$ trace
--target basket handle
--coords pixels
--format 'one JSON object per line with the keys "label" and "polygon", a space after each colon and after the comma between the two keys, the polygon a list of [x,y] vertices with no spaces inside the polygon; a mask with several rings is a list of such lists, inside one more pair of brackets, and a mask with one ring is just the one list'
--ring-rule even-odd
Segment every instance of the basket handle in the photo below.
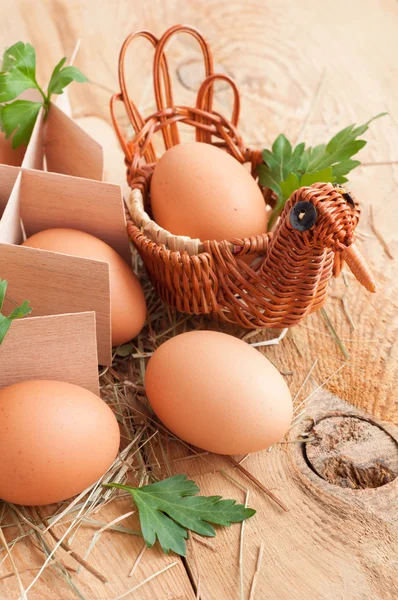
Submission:
{"label": "basket handle", "polygon": [[[159,41],[157,37],[147,30],[141,30],[132,33],[127,37],[122,46],[119,57],[118,71],[120,88],[121,92],[115,95],[111,98],[110,107],[112,121],[120,143],[124,151],[127,163],[131,163],[133,159],[132,149],[129,144],[125,139],[119,126],[115,112],[116,104],[119,100],[123,102],[130,123],[134,129],[135,133],[138,134],[144,126],[145,122],[134,102],[129,97],[125,75],[125,66],[126,54],[129,47],[133,40],[140,38],[147,39],[155,49]],[[163,77],[167,100],[172,102],[171,89],[171,84],[165,55],[160,58],[159,71]],[[147,163],[156,162],[156,153],[151,142],[146,145],[143,153]]]}
{"label": "basket handle", "polygon": [[231,119],[232,124],[237,128],[240,112],[240,96],[236,84],[233,79],[226,75],[222,74],[212,74],[203,81],[198,91],[196,106],[199,109],[207,111],[208,109],[206,105],[206,95],[208,92],[209,88],[212,88],[215,81],[220,80],[224,81],[229,84],[232,89],[234,96],[234,101]]}
{"label": "basket handle", "polygon": [[[199,110],[207,111],[206,100],[210,91],[213,95],[213,87],[215,81],[219,80],[227,82],[232,89],[234,98],[231,120],[232,125],[236,128],[238,124],[240,111],[240,97],[239,92],[235,83],[229,76],[222,74],[212,74],[205,79],[198,90],[196,106]],[[205,130],[198,127],[196,130],[196,140],[199,142],[211,142],[211,135]],[[224,139],[227,146],[233,155],[237,155],[234,149],[235,146],[225,131]],[[196,119],[200,122],[205,122],[205,119],[197,115]]]}
{"label": "basket handle", "polygon": [[[213,60],[210,48],[207,42],[196,28],[186,25],[175,25],[166,31],[157,43],[154,61],[153,75],[155,98],[158,110],[161,111],[174,106],[172,91],[164,52],[166,44],[172,36],[178,33],[187,33],[191,35],[198,41],[202,51],[204,60],[206,78],[213,75]],[[180,142],[179,134],[176,122],[173,122],[162,128],[162,132],[166,150]],[[203,93],[202,106],[208,112],[212,111],[213,90],[211,86]],[[211,136],[208,132],[204,132],[202,140],[210,142]],[[160,117],[160,121],[164,121],[168,117]],[[163,71],[165,68],[167,72],[167,77],[165,77]]]}

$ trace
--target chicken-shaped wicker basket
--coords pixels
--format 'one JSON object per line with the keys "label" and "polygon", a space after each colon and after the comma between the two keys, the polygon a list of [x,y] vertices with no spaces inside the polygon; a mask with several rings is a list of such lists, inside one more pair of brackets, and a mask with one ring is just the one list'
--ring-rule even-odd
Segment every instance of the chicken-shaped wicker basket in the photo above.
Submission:
{"label": "chicken-shaped wicker basket", "polygon": [[[370,291],[376,291],[373,278],[355,243],[354,232],[358,222],[359,208],[349,195],[327,183],[320,183],[296,190],[287,202],[274,231],[250,238],[219,241],[193,239],[174,235],[160,227],[150,216],[150,182],[157,158],[152,140],[155,132],[161,132],[167,149],[179,143],[178,122],[186,123],[195,130],[196,141],[214,144],[228,152],[241,163],[251,163],[251,174],[256,178],[256,169],[261,162],[261,150],[247,148],[237,130],[239,115],[239,94],[235,83],[225,75],[214,74],[212,56],[208,44],[197,30],[188,26],[177,25],[171,28],[159,39],[147,31],[134,32],[125,41],[120,54],[119,65],[120,93],[112,97],[111,104],[112,119],[124,152],[131,193],[129,201],[128,232],[144,263],[152,283],[163,300],[174,309],[185,313],[210,315],[217,319],[252,329],[271,327],[286,328],[297,324],[308,314],[320,308],[326,300],[328,284],[332,274],[339,275],[344,259],[358,280]],[[165,46],[172,36],[181,32],[189,33],[199,42],[204,57],[206,77],[199,90],[195,107],[179,106],[174,103],[165,50]],[[153,78],[157,112],[144,119],[128,95],[125,76],[125,60],[127,48],[137,37],[144,37],[155,47]],[[235,95],[231,121],[213,111],[213,83],[221,78],[231,86]],[[125,140],[116,117],[116,104],[122,101],[135,134],[131,140]],[[251,267],[241,258],[249,254],[258,255]],[[271,190],[263,189],[264,202],[272,203]]]}

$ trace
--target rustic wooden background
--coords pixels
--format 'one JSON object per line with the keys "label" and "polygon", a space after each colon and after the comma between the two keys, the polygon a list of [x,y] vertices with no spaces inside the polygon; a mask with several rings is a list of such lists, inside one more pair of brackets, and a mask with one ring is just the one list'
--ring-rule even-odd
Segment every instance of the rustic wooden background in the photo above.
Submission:
{"label": "rustic wooden background", "polygon": [[[293,330],[281,344],[265,352],[282,371],[292,373],[287,379],[294,394],[316,358],[313,381],[321,383],[331,376],[327,390],[381,419],[397,421],[396,392],[398,370],[397,317],[398,281],[396,267],[398,240],[396,191],[398,182],[398,4],[393,0],[202,0],[154,0],[145,3],[138,0],[3,0],[0,35],[4,47],[20,39],[33,43],[38,53],[38,79],[45,82],[57,60],[73,51],[77,38],[83,40],[75,63],[91,80],[91,85],[71,85],[70,95],[76,119],[105,145],[108,180],[122,185],[124,168],[120,151],[105,120],[109,122],[108,97],[118,89],[117,60],[120,47],[129,31],[146,28],[158,35],[179,21],[198,27],[210,42],[218,69],[235,77],[242,94],[241,130],[248,145],[269,146],[281,131],[294,142],[320,143],[351,122],[362,123],[384,109],[390,115],[372,124],[367,136],[369,143],[360,155],[363,165],[351,176],[351,186],[364,208],[359,228],[361,248],[375,272],[380,291],[372,297],[352,279],[334,281],[326,309],[332,325],[350,357],[348,362],[321,314],[314,315]],[[85,600],[109,600],[123,597],[147,600],[181,599],[228,600],[248,598],[261,542],[265,545],[255,593],[249,600],[356,600],[397,598],[392,559],[395,516],[392,510],[391,487],[348,494],[303,477],[292,444],[250,457],[244,466],[285,500],[290,512],[281,514],[251,482],[234,472],[233,477],[250,492],[249,501],[259,512],[245,526],[243,539],[240,525],[218,533],[212,549],[194,541],[187,562],[164,556],[156,549],[146,552],[131,579],[127,576],[142,546],[142,539],[113,531],[104,533],[89,558],[110,580],[105,586],[83,570],[77,579]],[[178,103],[193,102],[203,73],[197,45],[185,35],[172,42],[168,54],[175,73],[175,95]],[[183,463],[196,478],[204,493],[217,493],[244,500],[245,492],[223,474],[232,466],[216,456]],[[154,109],[151,85],[151,51],[143,42],[130,52],[130,92],[145,114]],[[50,568],[29,594],[29,600],[69,600],[77,596]],[[19,544],[12,553],[28,570],[20,576],[27,586],[42,558],[31,546]],[[0,579],[0,597],[9,600],[20,597],[15,577]],[[101,521],[108,522],[130,509],[122,499],[101,512]],[[316,410],[348,407],[326,394],[318,401]],[[231,96],[222,86],[215,93],[219,110],[228,111]],[[147,577],[177,560],[177,565],[136,590],[126,594]],[[93,532],[88,529],[77,537],[77,551],[84,554]],[[7,557],[0,566],[6,575],[12,569]],[[123,522],[126,527],[136,527],[135,516]]]}

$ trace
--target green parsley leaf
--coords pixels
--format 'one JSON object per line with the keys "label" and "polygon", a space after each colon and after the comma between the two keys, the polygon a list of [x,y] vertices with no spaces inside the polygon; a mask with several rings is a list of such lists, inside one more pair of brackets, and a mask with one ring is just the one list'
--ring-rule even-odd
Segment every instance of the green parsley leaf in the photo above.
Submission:
{"label": "green parsley leaf", "polygon": [[66,60],[65,56],[58,64],[54,69],[50,81],[48,88],[48,95],[50,96],[53,94],[62,94],[65,87],[69,85],[73,81],[83,83],[88,81],[87,77],[78,69],[72,66],[68,66],[64,68],[62,68]]}
{"label": "green parsley leaf", "polygon": [[159,482],[138,488],[115,483],[104,484],[105,487],[114,487],[130,492],[139,512],[142,531],[145,542],[148,547],[152,547],[158,538],[163,551],[167,554],[171,550],[182,556],[186,554],[186,540],[188,536],[187,529],[205,536],[215,536],[215,530],[211,524],[229,526],[234,522],[240,522],[253,516],[256,511],[239,504],[234,500],[224,500],[219,496],[197,496],[200,490],[193,481],[187,479],[186,475],[177,475]]}
{"label": "green parsley leaf", "polygon": [[16,148],[23,144],[27,145],[29,141],[39,112],[42,106],[41,102],[33,102],[25,100],[18,100],[0,107],[0,122],[2,130],[6,133],[6,139],[13,135],[12,148]]}
{"label": "green parsley leaf", "polygon": [[6,280],[2,280],[0,277],[0,310],[2,309],[5,298],[6,292],[8,286],[8,282]]}
{"label": "green parsley leaf", "polygon": [[29,44],[19,42],[8,48],[4,53],[2,63],[2,69],[0,73],[0,101],[1,103],[10,101],[18,97],[24,91],[28,89],[39,89],[36,79],[36,56],[34,48]]}
{"label": "green parsley leaf", "polygon": [[261,185],[268,187],[274,191],[279,196],[281,192],[280,183],[286,179],[291,172],[296,172],[299,167],[305,147],[304,143],[299,144],[293,151],[291,144],[283,134],[280,134],[272,146],[272,152],[268,150],[264,150],[262,156],[265,163],[259,167],[260,181]]}
{"label": "green parsley leaf", "polygon": [[336,178],[331,167],[328,167],[313,173],[306,173],[301,176],[300,180],[299,187],[308,186],[318,182],[335,182]]}
{"label": "green parsley leaf", "polygon": [[0,313],[0,345],[1,345],[12,323],[12,320],[11,320]]}
{"label": "green parsley leaf", "polygon": [[21,318],[31,313],[32,311],[31,307],[29,307],[29,301],[24,301],[21,305],[16,307],[10,314],[8,318],[12,320]]}
{"label": "green parsley leaf", "polygon": [[[50,105],[51,94],[62,94],[65,87],[73,81],[84,82],[88,79],[74,66],[63,67],[67,58],[62,59],[54,69],[46,94],[36,81],[36,54],[32,45],[18,42],[4,51],[2,63],[2,69],[0,73],[0,127],[6,133],[6,137],[13,136],[12,148],[16,148],[23,144],[28,145],[41,105],[44,107],[44,118],[46,118]],[[17,100],[11,104],[3,104],[14,100],[26,89],[37,89],[43,98],[43,103],[24,100]]]}
{"label": "green parsley leaf", "polygon": [[36,87],[32,84],[32,80],[21,71],[15,68],[14,72],[0,72],[0,102],[8,102],[18,97],[25,90]]}
{"label": "green parsley leaf", "polygon": [[352,160],[352,156],[356,155],[366,144],[366,140],[357,139],[366,132],[371,122],[387,114],[388,113],[380,113],[361,126],[350,125],[338,133],[326,144],[305,148],[305,143],[300,143],[293,149],[291,144],[284,135],[279,135],[272,147],[272,151],[265,149],[262,154],[264,163],[258,167],[259,181],[262,186],[270,188],[277,196],[277,201],[269,221],[270,230],[282,211],[286,201],[295,190],[303,186],[308,186],[320,181],[327,182],[343,183],[347,182],[346,174],[361,164],[359,160]]}
{"label": "green parsley leaf", "polygon": [[[21,305],[16,307],[7,317],[0,313],[0,345],[1,345],[13,321],[13,320],[21,318],[31,313],[32,311],[28,301],[24,301]],[[8,284],[7,281],[0,278],[0,310],[2,309],[6,294]]]}
{"label": "green parsley leaf", "polygon": [[293,192],[300,187],[300,181],[295,173],[290,173],[286,180],[281,182],[280,185],[281,192],[281,196],[283,200],[290,197]]}
{"label": "green parsley leaf", "polygon": [[0,73],[0,101],[1,103],[10,101],[18,97],[24,91],[28,89],[37,89],[44,95],[40,89],[36,81],[36,56],[34,48],[30,44],[26,44],[20,41],[4,51],[2,63],[2,69]]}
{"label": "green parsley leaf", "polygon": [[25,74],[31,81],[36,82],[36,54],[32,45],[28,43],[26,45],[21,41],[6,49],[3,55],[2,66],[2,71],[8,72],[15,68],[16,68]]}

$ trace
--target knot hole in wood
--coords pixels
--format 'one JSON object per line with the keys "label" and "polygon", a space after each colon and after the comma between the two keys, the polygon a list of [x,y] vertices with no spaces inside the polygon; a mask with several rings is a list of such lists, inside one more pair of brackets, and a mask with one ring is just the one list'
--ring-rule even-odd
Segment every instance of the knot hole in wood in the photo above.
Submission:
{"label": "knot hole in wood", "polygon": [[363,418],[341,415],[343,416],[328,416],[315,423],[308,433],[309,441],[304,444],[304,455],[307,463],[317,475],[332,484],[351,489],[378,488],[392,482],[398,475],[398,445],[396,440],[383,428]]}

